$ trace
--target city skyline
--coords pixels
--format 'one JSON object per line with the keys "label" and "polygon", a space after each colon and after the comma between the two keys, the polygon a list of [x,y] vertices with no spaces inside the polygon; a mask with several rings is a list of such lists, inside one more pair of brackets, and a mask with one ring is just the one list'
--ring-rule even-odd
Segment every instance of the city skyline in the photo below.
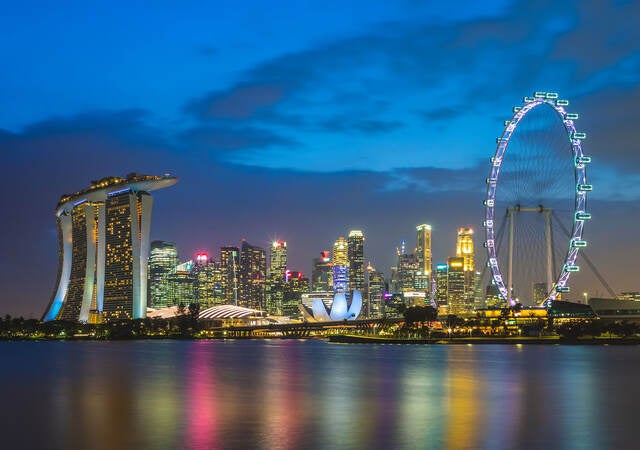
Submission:
{"label": "city skyline", "polygon": [[[114,15],[112,2],[42,8],[36,19],[28,5],[10,4],[0,22],[8,38],[0,44],[0,58],[12,64],[0,76],[0,145],[5,169],[0,186],[8,194],[0,234],[4,255],[0,273],[0,313],[38,317],[45,308],[55,284],[57,258],[56,231],[52,210],[61,192],[73,192],[91,180],[122,173],[170,173],[182,179],[155,207],[151,239],[175,242],[189,256],[205,249],[214,254],[220,247],[244,238],[265,249],[276,239],[288,242],[290,265],[311,275],[311,260],[349,230],[362,230],[367,238],[364,258],[386,274],[395,262],[395,246],[405,238],[413,251],[415,227],[426,222],[432,226],[432,268],[454,255],[457,227],[476,229],[476,266],[481,266],[484,183],[502,124],[524,96],[538,90],[559,92],[581,116],[585,151],[594,158],[588,177],[595,187],[588,204],[593,218],[585,229],[589,256],[617,292],[638,290],[635,223],[638,218],[636,174],[640,161],[635,126],[640,95],[639,38],[633,17],[640,15],[638,2],[569,2],[541,4],[507,0],[464,4],[454,10],[446,2],[365,2],[308,4],[244,2],[233,7],[215,2],[203,7],[192,3],[178,9],[133,7]],[[594,295],[606,292],[587,270],[574,275],[579,290]],[[156,30],[166,30],[160,39],[151,38]]]}

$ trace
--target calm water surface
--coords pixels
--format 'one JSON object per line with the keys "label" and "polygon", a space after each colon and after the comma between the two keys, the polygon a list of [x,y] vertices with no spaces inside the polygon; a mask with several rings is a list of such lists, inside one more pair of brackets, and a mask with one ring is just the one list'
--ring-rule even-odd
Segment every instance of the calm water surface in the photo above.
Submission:
{"label": "calm water surface", "polygon": [[640,426],[640,347],[461,345],[450,346],[344,345],[318,341],[240,340],[234,341],[40,342],[1,342],[0,403],[3,411],[0,423],[0,448],[107,448],[130,449],[155,448],[263,448],[267,449],[334,448],[392,449],[401,448],[478,448],[501,449],[532,448],[574,449],[639,448]]}

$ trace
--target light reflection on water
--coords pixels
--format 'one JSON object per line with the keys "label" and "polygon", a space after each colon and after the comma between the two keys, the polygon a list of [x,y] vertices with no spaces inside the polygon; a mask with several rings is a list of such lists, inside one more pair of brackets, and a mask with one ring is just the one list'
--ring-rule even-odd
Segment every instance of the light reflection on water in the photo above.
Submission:
{"label": "light reflection on water", "polygon": [[1,342],[2,367],[0,391],[4,412],[0,427],[4,448],[259,448],[271,449],[332,448],[636,448],[634,412],[640,399],[640,353],[637,347],[460,345],[438,346],[341,345],[315,341],[275,340],[241,340],[235,341],[62,342]]}

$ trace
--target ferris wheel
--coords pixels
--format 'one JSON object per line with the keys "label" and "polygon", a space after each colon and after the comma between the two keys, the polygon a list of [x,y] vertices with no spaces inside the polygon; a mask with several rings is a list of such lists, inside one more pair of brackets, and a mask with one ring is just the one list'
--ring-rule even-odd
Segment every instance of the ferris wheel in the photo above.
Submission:
{"label": "ferris wheel", "polygon": [[523,303],[548,305],[563,295],[569,295],[568,281],[571,274],[580,270],[576,260],[580,249],[588,245],[583,238],[584,225],[592,216],[587,210],[587,195],[593,188],[587,181],[586,167],[592,160],[583,154],[582,143],[587,133],[577,131],[576,122],[579,118],[579,114],[567,112],[568,100],[559,99],[558,94],[553,92],[536,92],[532,97],[524,97],[522,106],[514,106],[512,119],[505,121],[503,134],[497,138],[497,147],[491,161],[485,201],[485,244],[488,254],[488,265],[498,297],[512,307],[522,299],[527,299]]}

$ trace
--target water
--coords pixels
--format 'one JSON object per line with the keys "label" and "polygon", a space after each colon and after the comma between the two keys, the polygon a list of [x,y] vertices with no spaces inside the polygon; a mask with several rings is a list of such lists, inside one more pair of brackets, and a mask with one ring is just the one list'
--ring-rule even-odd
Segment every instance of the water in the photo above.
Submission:
{"label": "water", "polygon": [[0,427],[0,448],[114,448],[121,449],[166,448],[364,449],[429,448],[539,448],[570,449],[639,448],[636,415],[640,399],[640,348],[633,346],[586,346],[444,345],[422,346],[328,344],[320,341],[242,340],[230,341],[33,342],[1,342],[0,402],[3,412]]}

